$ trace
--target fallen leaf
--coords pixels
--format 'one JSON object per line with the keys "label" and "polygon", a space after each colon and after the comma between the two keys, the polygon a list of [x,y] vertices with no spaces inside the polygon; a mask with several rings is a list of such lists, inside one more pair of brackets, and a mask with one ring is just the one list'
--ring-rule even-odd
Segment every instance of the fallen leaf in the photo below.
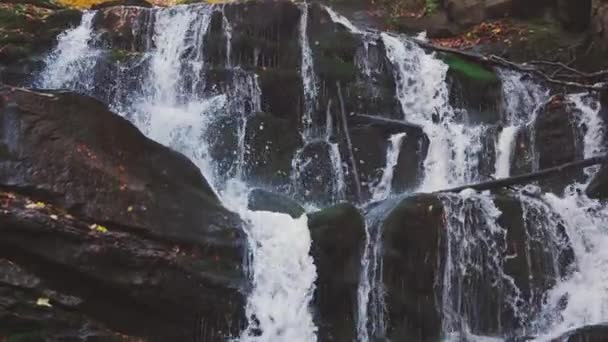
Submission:
{"label": "fallen leaf", "polygon": [[36,304],[36,305],[41,306],[47,307],[51,308],[53,306],[50,304],[50,300],[49,298],[41,297],[37,299]]}
{"label": "fallen leaf", "polygon": [[94,230],[101,233],[107,233],[108,231],[108,229],[104,226],[96,224],[92,224],[92,225],[88,227],[92,230]]}
{"label": "fallen leaf", "polygon": [[51,219],[56,221],[57,219],[58,221],[58,216],[56,215],[50,215],[50,217]]}

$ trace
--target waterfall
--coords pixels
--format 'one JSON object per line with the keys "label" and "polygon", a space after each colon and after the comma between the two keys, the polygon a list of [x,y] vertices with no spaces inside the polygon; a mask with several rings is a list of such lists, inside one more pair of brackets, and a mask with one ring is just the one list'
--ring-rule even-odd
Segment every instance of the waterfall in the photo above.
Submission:
{"label": "waterfall", "polygon": [[498,75],[500,76],[502,87],[503,107],[502,120],[504,125],[499,135],[496,147],[496,158],[494,178],[505,178],[510,176],[510,171],[511,160],[514,150],[517,135],[520,131],[534,122],[537,110],[549,99],[548,91],[538,83],[531,79],[529,75],[523,75],[512,70],[498,69]]}
{"label": "waterfall", "polygon": [[92,82],[91,73],[97,61],[99,51],[91,47],[91,42],[94,38],[92,25],[96,12],[94,11],[88,11],[83,14],[80,25],[61,34],[57,38],[58,42],[56,48],[45,60],[46,67],[39,76],[35,86],[42,88],[63,88],[74,89],[88,94],[95,86]]}
{"label": "waterfall", "polygon": [[[541,314],[535,322],[535,328],[542,334],[539,340],[549,340],[571,329],[593,324],[605,323],[608,318],[608,294],[605,287],[608,282],[608,232],[605,228],[608,224],[608,206],[600,201],[591,199],[585,195],[584,190],[598,169],[593,167],[586,169],[586,181],[581,184],[572,184],[561,197],[550,193],[543,196],[554,211],[563,219],[566,232],[570,239],[570,244],[573,249],[575,258],[575,267],[572,273],[557,283],[548,293]],[[599,114],[601,104],[589,94],[573,94],[568,97],[580,112],[578,129],[583,137],[585,159],[605,153],[603,133],[605,124]]]}
{"label": "waterfall", "polygon": [[311,243],[306,214],[295,220],[286,214],[266,212],[250,212],[245,215],[251,225],[249,235],[255,243],[251,243],[254,270],[264,270],[260,272],[254,271],[253,280],[254,289],[249,298],[246,309],[247,316],[250,317],[250,324],[241,337],[241,341],[271,342],[276,341],[292,341],[311,342],[316,341],[316,330],[309,307],[313,292],[313,285],[316,279],[316,269],[309,253]]}
{"label": "waterfall", "polygon": [[302,120],[303,127],[302,134],[304,142],[308,142],[311,138],[313,127],[313,115],[317,105],[317,87],[314,69],[314,63],[313,56],[309,41],[308,34],[309,5],[305,3],[300,6],[301,10],[300,24],[299,28],[300,32],[301,62],[301,75],[303,86],[304,106]]}
{"label": "waterfall", "polygon": [[390,195],[394,171],[397,164],[401,147],[403,140],[406,136],[406,133],[398,133],[389,138],[390,145],[387,150],[386,161],[386,165],[382,173],[381,179],[379,181],[372,189],[372,200],[377,201],[384,200]]}
{"label": "waterfall", "polygon": [[[243,341],[316,341],[317,330],[310,307],[317,277],[311,253],[311,240],[307,215],[294,219],[288,215],[268,212],[253,212],[247,209],[247,128],[252,116],[266,109],[262,99],[263,71],[239,66],[237,44],[239,26],[226,18],[226,5],[195,5],[141,10],[153,16],[147,27],[149,43],[133,57],[133,64],[120,65],[112,82],[121,96],[109,96],[95,76],[108,48],[98,41],[99,35],[92,26],[97,12],[85,12],[80,25],[59,35],[57,48],[51,53],[35,85],[45,88],[66,88],[106,99],[112,108],[133,122],[145,135],[182,153],[193,160],[220,195],[222,202],[246,222],[244,229],[249,239],[251,288],[245,310],[249,324],[237,338]],[[520,331],[514,332],[501,317],[492,317],[503,339],[516,333],[537,334],[539,340],[549,339],[569,329],[608,320],[608,231],[608,206],[584,195],[585,186],[597,171],[597,167],[585,169],[586,181],[569,186],[563,195],[543,194],[538,187],[529,186],[508,192],[521,207],[527,267],[531,270],[538,261],[532,258],[531,251],[543,245],[543,273],[558,279],[548,293],[532,292],[528,298],[505,269],[505,263],[518,256],[509,253],[507,225],[501,226],[498,195],[469,191],[441,197],[445,218],[445,246],[437,296],[442,322],[442,337],[448,340],[476,340],[482,318],[481,296],[475,296],[471,281],[481,279],[498,289],[505,309],[513,313]],[[420,126],[430,141],[418,192],[429,192],[480,180],[482,141],[489,127],[467,122],[465,108],[453,108],[449,100],[448,65],[406,38],[387,33],[363,32],[344,17],[325,6],[330,19],[363,40],[354,62],[360,74],[370,76],[369,46],[381,40],[395,83],[395,97],[406,122]],[[343,200],[347,191],[345,159],[340,148],[353,143],[337,141],[335,132],[348,132],[348,86],[336,81],[338,100],[320,101],[332,85],[321,85],[315,73],[315,61],[309,35],[309,4],[301,4],[297,35],[301,56],[296,56],[302,84],[301,137],[304,143],[291,160],[293,184],[299,184],[301,172],[308,164],[305,148],[320,143],[327,151],[332,177],[331,204]],[[391,133],[382,174],[371,190],[373,204],[366,204],[366,242],[362,257],[358,292],[357,339],[362,342],[388,338],[387,306],[383,283],[382,221],[402,197],[391,197],[391,187],[406,133]],[[500,68],[503,106],[496,144],[495,178],[509,177],[516,139],[522,129],[533,129],[538,109],[548,98],[548,91],[528,76]],[[604,153],[604,124],[595,94],[573,94],[566,97],[578,109],[576,122],[586,158]],[[208,36],[217,13],[222,15],[221,25],[226,42],[222,71],[228,74],[221,86],[214,84],[206,61]],[[220,170],[208,142],[216,121],[228,118],[234,122],[232,154],[227,170]],[[570,272],[564,275],[558,260],[566,248],[572,248],[576,260]],[[316,114],[325,105],[325,127],[316,127]],[[294,186],[293,196],[307,191]],[[540,313],[531,305],[542,302]],[[256,46],[254,59],[262,53]],[[127,74],[137,67],[136,76]],[[530,281],[540,276],[530,273]]]}
{"label": "waterfall", "polygon": [[[248,116],[261,111],[261,91],[257,75],[232,66],[230,61],[225,61],[233,72],[227,92],[206,92],[205,38],[213,15],[220,7],[211,5],[192,5],[149,10],[155,16],[152,40],[154,48],[144,54],[141,61],[146,69],[144,75],[138,80],[140,92],[133,90],[129,102],[121,103],[119,97],[111,106],[136,124],[147,136],[188,156],[200,168],[204,175],[216,189],[225,189],[220,194],[225,205],[242,216],[246,224],[245,230],[249,238],[251,256],[252,290],[247,299],[246,313],[250,323],[239,339],[245,341],[316,341],[316,328],[309,308],[316,278],[316,269],[310,254],[311,238],[305,215],[295,220],[288,215],[269,212],[254,212],[247,210],[247,192],[238,190],[245,186],[241,180],[244,166],[245,134]],[[69,88],[94,96],[96,86],[91,76],[99,51],[91,43],[95,34],[90,26],[96,13],[87,11],[80,26],[63,34],[59,39],[59,44],[47,60],[47,65],[38,81],[41,86],[51,88]],[[238,137],[234,175],[237,179],[227,180],[217,173],[216,161],[210,157],[207,130],[212,122],[224,115],[238,115]],[[230,24],[224,16],[223,25],[228,39],[226,54],[231,55],[231,31]],[[127,91],[131,89],[117,76],[118,87]]]}
{"label": "waterfall", "polygon": [[397,87],[396,96],[400,102],[404,117],[404,121],[420,125],[430,140],[430,144],[427,157],[424,163],[424,177],[420,191],[433,191],[455,185],[468,183],[477,180],[478,159],[482,148],[481,137],[483,131],[482,127],[469,127],[462,123],[457,121],[457,114],[450,105],[446,80],[448,68],[446,64],[422,50],[419,46],[404,39],[383,32],[381,36],[385,46],[387,57],[393,64]]}
{"label": "waterfall", "polygon": [[498,179],[502,178],[506,178],[510,176],[511,160],[513,153],[517,135],[520,128],[516,126],[508,126],[503,128],[499,135],[498,142],[496,145],[496,158],[494,178]]}

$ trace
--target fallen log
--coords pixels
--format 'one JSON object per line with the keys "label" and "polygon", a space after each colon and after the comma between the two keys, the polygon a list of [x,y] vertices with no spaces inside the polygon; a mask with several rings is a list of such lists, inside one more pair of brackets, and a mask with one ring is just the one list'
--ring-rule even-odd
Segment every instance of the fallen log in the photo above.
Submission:
{"label": "fallen log", "polygon": [[382,117],[374,116],[363,114],[355,114],[348,117],[354,119],[350,121],[356,124],[361,123],[368,124],[372,124],[389,125],[395,127],[404,129],[408,129],[414,127],[422,128],[419,125],[400,120],[384,118]]}
{"label": "fallen log", "polygon": [[[605,82],[589,84],[568,81],[557,79],[530,65],[515,63],[495,55],[489,55],[487,56],[467,51],[464,51],[435,45],[420,39],[413,39],[414,42],[424,49],[445,53],[454,54],[471,60],[479,63],[493,66],[497,66],[518,71],[524,73],[532,74],[551,84],[573,88],[583,89],[589,91],[598,91],[608,89],[608,83]],[[595,78],[603,75],[604,71],[584,76],[590,76],[585,78]],[[577,71],[578,75],[581,76],[581,72]],[[536,60],[534,64],[539,64]]]}
{"label": "fallen log", "polygon": [[541,170],[536,172],[524,174],[507,178],[466,185],[438,191],[434,193],[451,192],[459,192],[463,190],[470,189],[478,191],[492,190],[517,185],[527,184],[534,181],[558,176],[562,173],[566,171],[576,170],[604,163],[608,160],[608,156],[604,155],[564,164],[554,167]]}

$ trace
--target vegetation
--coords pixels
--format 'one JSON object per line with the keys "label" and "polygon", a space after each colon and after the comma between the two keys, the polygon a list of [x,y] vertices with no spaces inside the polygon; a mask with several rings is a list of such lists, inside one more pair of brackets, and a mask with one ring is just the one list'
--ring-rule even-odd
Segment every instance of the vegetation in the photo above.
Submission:
{"label": "vegetation", "polygon": [[106,0],[57,0],[58,3],[65,6],[79,8],[88,8],[94,5],[104,2],[108,1]]}

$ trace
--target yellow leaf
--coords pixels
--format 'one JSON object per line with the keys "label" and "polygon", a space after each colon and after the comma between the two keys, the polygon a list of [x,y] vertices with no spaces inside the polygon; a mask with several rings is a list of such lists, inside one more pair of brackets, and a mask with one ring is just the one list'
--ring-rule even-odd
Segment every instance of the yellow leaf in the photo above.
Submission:
{"label": "yellow leaf", "polygon": [[89,228],[98,232],[103,233],[107,233],[108,231],[108,229],[104,226],[96,224],[92,224]]}
{"label": "yellow leaf", "polygon": [[37,299],[36,304],[36,305],[41,306],[43,306],[51,308],[53,306],[50,304],[50,300],[49,298],[41,297]]}

